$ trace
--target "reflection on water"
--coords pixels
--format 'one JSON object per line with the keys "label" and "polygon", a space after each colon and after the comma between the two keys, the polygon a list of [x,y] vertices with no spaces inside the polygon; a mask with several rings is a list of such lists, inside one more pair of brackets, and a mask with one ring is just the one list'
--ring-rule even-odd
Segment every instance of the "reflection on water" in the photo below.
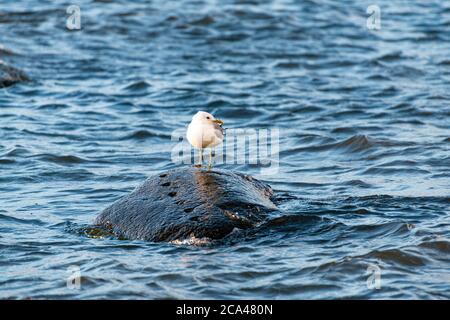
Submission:
{"label": "reflection on water", "polygon": [[[0,90],[0,298],[341,298],[449,298],[449,150],[449,129],[450,34],[448,30],[450,4],[445,1],[412,2],[377,0],[381,13],[380,31],[366,29],[367,10],[372,1],[229,1],[118,1],[112,2],[80,0],[81,31],[66,30],[66,2],[58,1],[19,0],[2,6],[0,14],[1,45],[11,51],[0,50],[0,59],[25,71],[33,81]],[[195,110],[209,111],[225,121],[228,128],[280,129],[279,171],[276,175],[261,176],[259,166],[240,164],[220,166],[256,176],[273,185],[282,214],[237,241],[210,247],[202,247],[120,240],[108,236],[90,237],[77,231],[90,224],[98,212],[137,186],[148,176],[176,166],[171,161],[171,132],[188,123]],[[71,267],[78,266],[81,274],[81,289],[69,289],[65,284]],[[381,289],[368,289],[367,282],[375,264],[380,270]],[[220,192],[209,187],[211,175],[198,179],[209,193]]]}

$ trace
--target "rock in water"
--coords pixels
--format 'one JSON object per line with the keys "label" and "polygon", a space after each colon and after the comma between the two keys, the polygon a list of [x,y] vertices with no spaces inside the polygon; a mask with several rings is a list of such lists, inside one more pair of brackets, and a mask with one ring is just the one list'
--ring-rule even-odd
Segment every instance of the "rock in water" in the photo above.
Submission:
{"label": "rock in water", "polygon": [[2,61],[0,59],[0,88],[2,88],[7,87],[19,82],[28,81],[29,79],[25,74],[25,73],[20,70],[8,65]]}
{"label": "rock in water", "polygon": [[273,193],[270,186],[247,175],[226,170],[213,169],[209,171],[191,166],[172,170],[150,177],[130,194],[123,197],[99,214],[94,223],[108,229],[117,236],[129,239],[135,239],[151,241],[180,241],[194,237],[198,239],[206,238],[215,239],[222,238],[237,228],[244,229],[252,227],[263,221],[268,213],[278,209],[270,199]]}

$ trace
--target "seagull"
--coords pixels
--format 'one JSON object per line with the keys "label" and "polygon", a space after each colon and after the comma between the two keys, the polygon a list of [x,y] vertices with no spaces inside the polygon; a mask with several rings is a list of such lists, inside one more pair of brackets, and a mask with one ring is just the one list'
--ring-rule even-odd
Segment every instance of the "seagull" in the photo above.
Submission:
{"label": "seagull", "polygon": [[209,113],[202,111],[198,111],[193,117],[191,122],[188,127],[187,132],[187,138],[190,144],[195,148],[199,149],[200,153],[200,161],[199,166],[202,167],[203,161],[203,149],[210,148],[210,155],[209,160],[208,169],[210,169],[212,165],[212,156],[213,148],[222,143],[224,136],[223,121],[217,119]]}

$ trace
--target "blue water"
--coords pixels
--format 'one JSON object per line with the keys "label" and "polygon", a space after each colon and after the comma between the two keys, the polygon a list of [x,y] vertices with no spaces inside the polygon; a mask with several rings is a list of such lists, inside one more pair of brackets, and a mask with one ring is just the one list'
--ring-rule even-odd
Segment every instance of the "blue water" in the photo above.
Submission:
{"label": "blue water", "polygon": [[[66,25],[68,1],[19,0],[0,3],[0,44],[15,54],[0,51],[0,59],[25,71],[32,80],[0,90],[0,298],[27,299],[236,298],[305,299],[359,298],[380,299],[450,299],[450,1],[376,1],[381,10],[380,30],[368,30],[366,8],[375,1],[282,0],[249,1],[106,1],[76,0],[81,10],[81,31],[68,31]],[[172,131],[187,125],[197,109],[211,112],[225,121],[228,128],[278,128],[280,132],[279,173],[261,177],[259,165],[220,165],[224,167],[248,173],[272,185],[284,215],[266,223],[251,235],[236,242],[204,246],[179,245],[90,237],[79,230],[91,223],[98,212],[133,189],[151,175],[178,166],[171,161]],[[66,285],[73,267],[79,268],[82,282],[79,289]],[[367,284],[369,277],[376,277],[379,289]]]}

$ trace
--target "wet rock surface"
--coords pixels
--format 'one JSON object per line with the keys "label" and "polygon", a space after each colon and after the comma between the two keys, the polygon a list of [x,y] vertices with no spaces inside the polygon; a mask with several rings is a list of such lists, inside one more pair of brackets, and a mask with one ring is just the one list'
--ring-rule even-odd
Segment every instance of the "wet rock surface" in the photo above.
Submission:
{"label": "wet rock surface", "polygon": [[125,238],[152,241],[178,241],[194,237],[198,239],[205,238],[220,239],[232,232],[235,228],[244,229],[252,228],[265,220],[268,213],[278,210],[271,200],[273,193],[270,186],[247,175],[227,170],[213,169],[209,170],[191,167],[186,167],[167,171],[149,178],[131,193],[120,199],[107,208],[95,219],[94,224],[109,229],[114,235]]}
{"label": "wet rock surface", "polygon": [[28,81],[29,79],[26,74],[22,71],[16,68],[11,66],[0,60],[0,88],[2,88],[10,86],[19,82]]}
{"label": "wet rock surface", "polygon": [[14,52],[8,48],[5,47],[0,44],[0,88],[4,88],[12,85],[19,82],[28,81],[29,79],[27,75],[22,71],[8,64],[2,60],[2,57],[9,56],[14,56]]}

